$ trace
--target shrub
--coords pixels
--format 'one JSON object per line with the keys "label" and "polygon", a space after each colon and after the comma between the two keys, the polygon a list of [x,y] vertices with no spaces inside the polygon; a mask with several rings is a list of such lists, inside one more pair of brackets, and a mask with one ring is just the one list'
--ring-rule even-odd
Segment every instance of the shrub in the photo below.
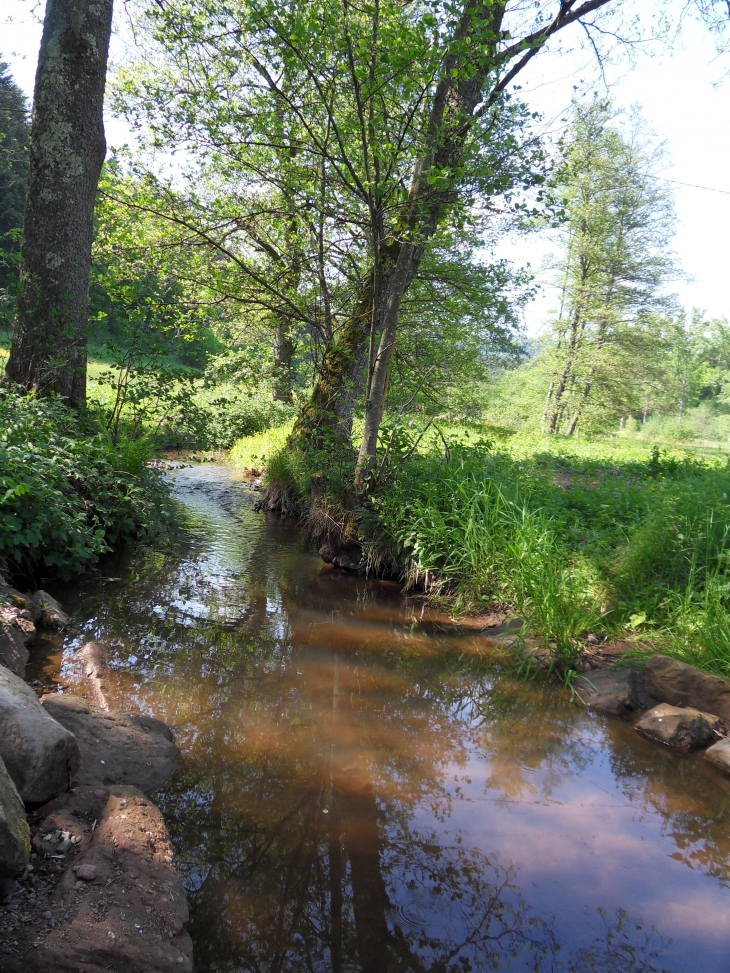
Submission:
{"label": "shrub", "polygon": [[161,519],[164,492],[159,475],[146,468],[150,447],[143,441],[115,446],[89,416],[80,416],[55,398],[38,399],[15,390],[0,389],[0,555],[11,573],[40,571],[66,578],[76,573],[125,540],[145,534]]}

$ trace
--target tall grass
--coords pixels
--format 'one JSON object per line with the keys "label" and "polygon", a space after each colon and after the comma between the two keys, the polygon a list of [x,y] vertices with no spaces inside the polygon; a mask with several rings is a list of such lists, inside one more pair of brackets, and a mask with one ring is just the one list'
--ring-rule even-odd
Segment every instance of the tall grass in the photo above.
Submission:
{"label": "tall grass", "polygon": [[559,542],[553,518],[543,506],[532,507],[519,482],[506,476],[502,463],[491,461],[483,446],[470,449],[452,449],[449,459],[432,454],[419,457],[403,471],[393,490],[376,501],[382,523],[408,564],[410,584],[423,583],[433,592],[451,598],[457,611],[471,609],[496,601],[513,605],[533,631],[549,640],[566,665],[576,656],[579,635],[593,628],[601,618],[601,592],[589,568]]}
{"label": "tall grass", "polygon": [[422,582],[461,609],[474,609],[494,601],[505,603],[522,615],[532,631],[551,644],[563,665],[570,666],[588,632],[642,639],[714,671],[730,674],[730,503],[730,476],[726,465],[645,449],[640,452],[605,443],[573,447],[520,437],[498,444],[476,443],[451,448],[446,456],[432,447],[403,466],[391,490],[376,501],[382,524],[407,562],[411,582]]}
{"label": "tall grass", "polygon": [[245,471],[254,475],[261,475],[268,467],[273,457],[284,449],[288,437],[293,427],[293,420],[282,425],[272,427],[264,431],[240,438],[234,444],[229,454],[231,461]]}

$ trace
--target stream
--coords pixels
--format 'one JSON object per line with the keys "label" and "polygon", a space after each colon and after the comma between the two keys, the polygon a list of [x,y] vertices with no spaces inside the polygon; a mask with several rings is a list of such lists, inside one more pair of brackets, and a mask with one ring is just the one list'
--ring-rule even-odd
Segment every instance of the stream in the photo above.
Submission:
{"label": "stream", "polygon": [[699,757],[679,757],[639,737],[630,724],[586,713],[553,679],[521,680],[484,636],[445,624],[394,585],[351,577],[324,566],[295,524],[253,511],[257,494],[228,466],[208,464],[170,472],[178,512],[173,540],[162,552],[139,547],[103,564],[103,576],[52,589],[80,629],[63,646],[35,656],[28,675],[65,691],[89,692],[74,652],[89,639],[103,643],[108,665],[107,691],[113,708],[144,711],[171,724],[183,756],[178,770],[155,799],[166,816],[189,901],[196,968],[201,973],[463,973],[504,970],[579,973],[730,972],[730,785]]}

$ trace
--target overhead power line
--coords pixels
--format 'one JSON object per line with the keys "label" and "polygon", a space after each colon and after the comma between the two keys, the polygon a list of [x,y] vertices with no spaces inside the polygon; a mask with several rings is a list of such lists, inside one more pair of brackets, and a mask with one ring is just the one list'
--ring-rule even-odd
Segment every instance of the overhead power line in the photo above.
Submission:
{"label": "overhead power line", "polygon": [[672,183],[692,188],[728,195],[730,195],[730,190],[723,190],[712,187],[708,187],[681,181],[662,176],[653,175],[652,178],[658,179]]}

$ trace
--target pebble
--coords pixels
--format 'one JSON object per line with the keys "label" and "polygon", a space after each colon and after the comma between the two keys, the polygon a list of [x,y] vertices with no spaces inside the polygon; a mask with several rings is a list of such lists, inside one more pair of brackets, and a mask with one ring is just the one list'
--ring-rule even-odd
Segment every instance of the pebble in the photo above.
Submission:
{"label": "pebble", "polygon": [[94,797],[95,797],[100,800],[105,798],[106,796],[106,792],[102,789],[101,788],[94,790]]}
{"label": "pebble", "polygon": [[45,911],[43,914],[43,918],[46,920],[50,920],[52,917],[52,912],[50,911]]}

